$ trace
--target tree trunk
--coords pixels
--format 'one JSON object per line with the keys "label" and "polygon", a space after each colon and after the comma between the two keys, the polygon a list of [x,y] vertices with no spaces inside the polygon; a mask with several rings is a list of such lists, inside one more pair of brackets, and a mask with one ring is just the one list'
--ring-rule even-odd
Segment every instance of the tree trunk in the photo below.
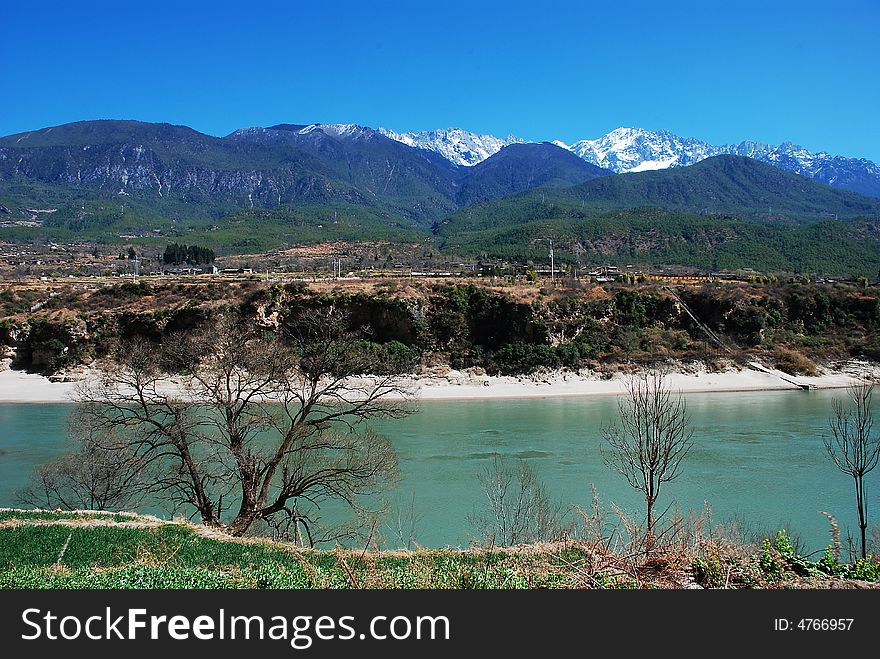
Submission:
{"label": "tree trunk", "polygon": [[218,516],[210,499],[202,502],[202,504],[197,506],[203,525],[214,528],[218,528],[223,526],[221,521]]}
{"label": "tree trunk", "polygon": [[867,523],[864,498],[864,486],[862,478],[855,476],[856,486],[857,508],[858,511],[861,546],[861,558],[866,559],[866,533]]}
{"label": "tree trunk", "polygon": [[646,550],[650,551],[653,549],[654,541],[654,527],[655,523],[654,516],[654,509],[655,499],[650,497],[646,498],[647,509],[646,538],[645,540]]}
{"label": "tree trunk", "polygon": [[255,507],[245,507],[244,504],[238,513],[226,529],[232,536],[241,536],[246,533],[257,517],[257,511]]}
{"label": "tree trunk", "polygon": [[223,526],[221,520],[212,512],[203,512],[199,514],[201,515],[202,525],[214,528],[219,528]]}

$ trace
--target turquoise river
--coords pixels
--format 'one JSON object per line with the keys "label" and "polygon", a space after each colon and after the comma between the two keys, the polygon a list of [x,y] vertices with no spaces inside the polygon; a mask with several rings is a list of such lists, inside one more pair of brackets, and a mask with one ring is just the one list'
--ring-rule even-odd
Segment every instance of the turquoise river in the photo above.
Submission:
{"label": "turquoise river", "polygon": [[[565,503],[589,507],[593,483],[605,508],[613,503],[629,513],[639,513],[639,495],[603,464],[601,428],[616,417],[616,398],[607,396],[590,397],[440,402],[421,402],[415,415],[402,419],[374,423],[374,428],[391,438],[399,454],[402,479],[390,498],[393,507],[416,513],[415,539],[423,546],[467,545],[473,534],[467,516],[484,505],[477,477],[496,453],[529,460],[553,497]],[[833,513],[844,527],[855,528],[854,498],[851,478],[839,473],[826,456],[822,442],[834,398],[844,396],[842,391],[782,391],[770,392],[691,394],[686,397],[695,430],[695,446],[686,458],[679,479],[663,487],[661,509],[674,499],[682,510],[702,511],[708,501],[716,523],[736,519],[753,532],[785,528],[795,532],[809,551],[819,550],[830,542],[829,524],[819,511]],[[35,466],[57,455],[63,447],[69,404],[6,404],[0,404],[0,506],[17,506],[15,491],[26,484]],[[868,477],[869,511],[880,511],[880,468]],[[396,546],[398,513],[392,512],[383,531],[390,545]]]}

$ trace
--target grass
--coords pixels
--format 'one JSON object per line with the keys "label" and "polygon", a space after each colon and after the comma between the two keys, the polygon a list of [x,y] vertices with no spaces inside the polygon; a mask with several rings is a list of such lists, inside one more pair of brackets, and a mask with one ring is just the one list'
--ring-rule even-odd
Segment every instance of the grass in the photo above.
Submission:
{"label": "grass", "polygon": [[498,549],[391,551],[376,552],[306,550],[288,544],[256,539],[235,539],[186,523],[172,523],[127,514],[71,513],[0,511],[0,588],[177,589],[202,588],[344,589],[353,588],[407,589],[416,588],[475,589],[569,588],[812,587],[857,583],[861,587],[880,580],[880,563],[867,561],[846,565],[827,557],[815,563],[796,555],[783,534],[752,553],[712,545],[695,552],[673,547],[647,554],[636,552],[626,555],[608,550],[598,543],[562,542]]}
{"label": "grass", "polygon": [[91,511],[57,512],[52,511],[0,509],[0,523],[8,520],[31,521],[46,521],[57,522],[67,520],[105,520],[122,523],[134,520],[144,519],[140,516],[132,513],[119,513]]}
{"label": "grass", "polygon": [[555,550],[548,553],[470,552],[443,551],[367,553],[301,550],[288,545],[266,541],[239,541],[205,536],[197,526],[169,523],[152,528],[86,525],[72,526],[62,523],[76,518],[63,516],[53,524],[39,523],[47,518],[24,514],[17,519],[18,524],[0,527],[0,588],[245,588],[511,588],[572,586],[566,574],[547,568],[548,562],[561,564],[562,558],[581,559],[577,550]]}

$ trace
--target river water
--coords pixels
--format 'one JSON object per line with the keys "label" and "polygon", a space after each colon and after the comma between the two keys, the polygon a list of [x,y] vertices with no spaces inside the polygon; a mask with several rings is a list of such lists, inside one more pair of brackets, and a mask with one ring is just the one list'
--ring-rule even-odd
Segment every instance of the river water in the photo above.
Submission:
{"label": "river water", "polygon": [[[613,396],[420,403],[417,413],[403,419],[374,422],[373,427],[391,438],[399,454],[402,480],[390,497],[393,508],[415,513],[415,539],[423,546],[467,545],[473,534],[467,516],[485,505],[477,477],[496,454],[529,460],[554,500],[589,507],[593,484],[605,509],[613,503],[629,513],[638,514],[642,505],[639,495],[602,462],[601,427],[615,419],[617,402]],[[856,527],[852,479],[838,472],[826,456],[822,442],[833,400],[846,394],[841,391],[782,391],[770,392],[691,394],[686,396],[696,439],[677,480],[662,487],[660,509],[675,500],[681,510],[702,511],[708,501],[716,523],[737,519],[752,531],[785,528],[797,534],[808,551],[819,550],[830,542],[829,524],[819,511],[832,512],[844,527]],[[35,465],[58,454],[64,443],[69,404],[0,404],[0,506],[16,506],[15,491],[26,484]],[[868,477],[869,511],[880,511],[880,468]],[[390,545],[395,545],[398,514],[393,510],[383,531]]]}

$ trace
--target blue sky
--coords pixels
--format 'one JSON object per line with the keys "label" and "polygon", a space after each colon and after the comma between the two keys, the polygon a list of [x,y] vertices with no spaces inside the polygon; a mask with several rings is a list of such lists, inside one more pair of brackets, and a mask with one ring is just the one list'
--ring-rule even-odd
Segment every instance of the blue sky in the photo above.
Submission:
{"label": "blue sky", "polygon": [[454,126],[478,132],[569,141],[598,136],[620,125],[662,129],[720,144],[752,139],[775,144],[788,139],[811,149],[880,161],[880,44],[880,1],[650,2],[456,2],[237,2],[33,2],[4,2],[0,14],[0,135],[82,119],[127,118],[185,124],[209,134],[224,135],[239,127],[279,123],[350,122],[405,131]]}

